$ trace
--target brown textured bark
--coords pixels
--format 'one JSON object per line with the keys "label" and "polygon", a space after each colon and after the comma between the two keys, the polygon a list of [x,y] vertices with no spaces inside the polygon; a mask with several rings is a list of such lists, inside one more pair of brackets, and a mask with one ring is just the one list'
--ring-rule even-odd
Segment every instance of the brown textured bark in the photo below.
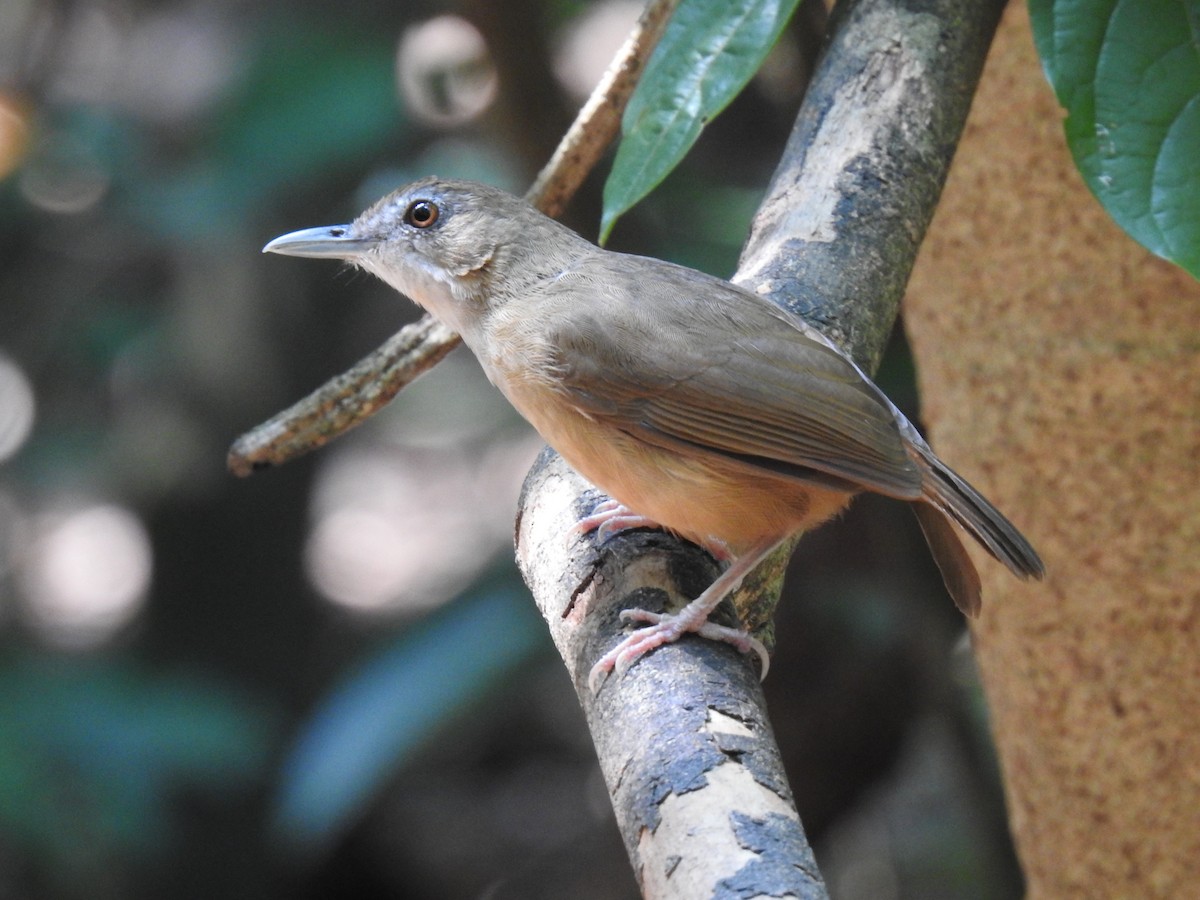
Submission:
{"label": "brown textured bark", "polygon": [[1006,13],[944,196],[909,288],[907,323],[919,361],[924,411],[935,445],[1026,531],[1045,557],[1050,576],[1043,585],[1021,584],[984,562],[985,605],[973,635],[1007,784],[1011,823],[1032,897],[1200,897],[1200,423],[1200,283],[1138,247],[1110,221],[1084,186],[1065,149],[1057,104],[1039,69],[1023,4]]}

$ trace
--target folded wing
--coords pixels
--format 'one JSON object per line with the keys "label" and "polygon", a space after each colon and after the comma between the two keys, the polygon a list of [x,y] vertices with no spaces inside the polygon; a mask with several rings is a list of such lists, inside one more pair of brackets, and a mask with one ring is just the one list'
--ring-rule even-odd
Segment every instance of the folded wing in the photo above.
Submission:
{"label": "folded wing", "polygon": [[[656,284],[627,288],[622,281],[594,271],[561,279],[555,286],[556,301],[575,304],[571,330],[551,337],[556,385],[580,411],[657,446],[687,448],[724,456],[797,479],[840,484],[911,500],[921,495],[921,472],[907,451],[894,408],[856,366],[800,323],[768,302],[716,278],[698,285],[694,271],[665,267],[655,272]],[[588,304],[598,285],[605,302]],[[578,307],[589,304],[586,316]]]}

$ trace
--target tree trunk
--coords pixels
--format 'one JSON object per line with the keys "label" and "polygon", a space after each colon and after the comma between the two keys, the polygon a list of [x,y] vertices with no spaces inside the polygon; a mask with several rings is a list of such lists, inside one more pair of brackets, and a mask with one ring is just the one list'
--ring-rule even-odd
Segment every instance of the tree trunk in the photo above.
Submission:
{"label": "tree trunk", "polygon": [[1025,530],[1047,561],[1049,577],[1042,585],[1021,584],[984,561],[985,605],[973,635],[1004,771],[1012,828],[1032,897],[1200,897],[1200,377],[1200,286],[1181,270],[1153,257],[1118,230],[1084,186],[1065,147],[1059,110],[1035,56],[1024,5],[1011,5],[998,36],[953,171],[909,289],[907,324],[919,362],[922,401],[934,444]]}

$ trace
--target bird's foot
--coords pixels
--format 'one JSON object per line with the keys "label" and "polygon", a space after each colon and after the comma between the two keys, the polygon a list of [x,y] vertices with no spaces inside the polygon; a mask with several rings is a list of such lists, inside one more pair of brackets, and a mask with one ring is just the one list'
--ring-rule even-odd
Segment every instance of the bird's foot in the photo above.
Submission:
{"label": "bird's foot", "polygon": [[766,677],[770,661],[765,645],[744,630],[720,625],[709,621],[706,612],[694,608],[695,604],[689,606],[674,614],[658,613],[636,608],[623,610],[620,614],[621,621],[645,623],[644,627],[638,628],[602,657],[592,668],[589,675],[589,686],[594,694],[610,671],[620,676],[645,654],[663,645],[675,642],[686,633],[695,633],[704,638],[730,644],[743,653],[755,652],[760,660],[761,678]]}
{"label": "bird's foot", "polygon": [[639,528],[652,528],[659,529],[663,527],[658,522],[635,513],[618,501],[610,498],[597,505],[591,514],[577,522],[569,532],[569,537],[573,538],[593,531],[597,531],[597,542],[602,543],[621,531]]}
{"label": "bird's foot", "polygon": [[760,677],[765,678],[769,668],[769,654],[764,644],[744,630],[719,625],[708,620],[709,616],[730,593],[736,590],[745,576],[778,546],[781,539],[772,537],[761,539],[740,556],[698,597],[678,612],[673,614],[655,613],[639,609],[626,609],[620,614],[622,621],[639,621],[647,624],[631,633],[596,663],[589,674],[589,687],[595,692],[607,674],[615,670],[620,675],[646,653],[677,640],[685,633],[692,632],[709,639],[729,643],[745,654],[752,650],[758,655],[761,665]]}

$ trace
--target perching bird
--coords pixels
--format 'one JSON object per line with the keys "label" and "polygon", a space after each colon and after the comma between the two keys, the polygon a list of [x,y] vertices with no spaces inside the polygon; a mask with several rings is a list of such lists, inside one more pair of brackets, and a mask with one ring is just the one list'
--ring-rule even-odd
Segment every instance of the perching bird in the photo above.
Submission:
{"label": "perching bird", "polygon": [[480,184],[427,178],[381,199],[350,224],[299,231],[276,238],[263,251],[348,260],[383,279],[460,334],[494,384],[573,468],[613,498],[582,524],[602,528],[601,537],[626,527],[656,523],[730,561],[728,569],[699,597],[675,615],[628,610],[625,617],[646,623],[595,664],[592,681],[691,630],[743,648],[758,647],[746,633],[708,623],[709,613],[784,539],[817,526],[843,509],[855,493],[869,491],[911,502],[948,589],[959,609],[972,617],[980,609],[980,581],[951,521],[961,527],[1017,576],[1041,578],[1045,569],[1033,547],[999,511],[937,457],[908,420],[850,359],[810,326],[760,296],[718,278],[661,260],[605,251],[508,193]]}

